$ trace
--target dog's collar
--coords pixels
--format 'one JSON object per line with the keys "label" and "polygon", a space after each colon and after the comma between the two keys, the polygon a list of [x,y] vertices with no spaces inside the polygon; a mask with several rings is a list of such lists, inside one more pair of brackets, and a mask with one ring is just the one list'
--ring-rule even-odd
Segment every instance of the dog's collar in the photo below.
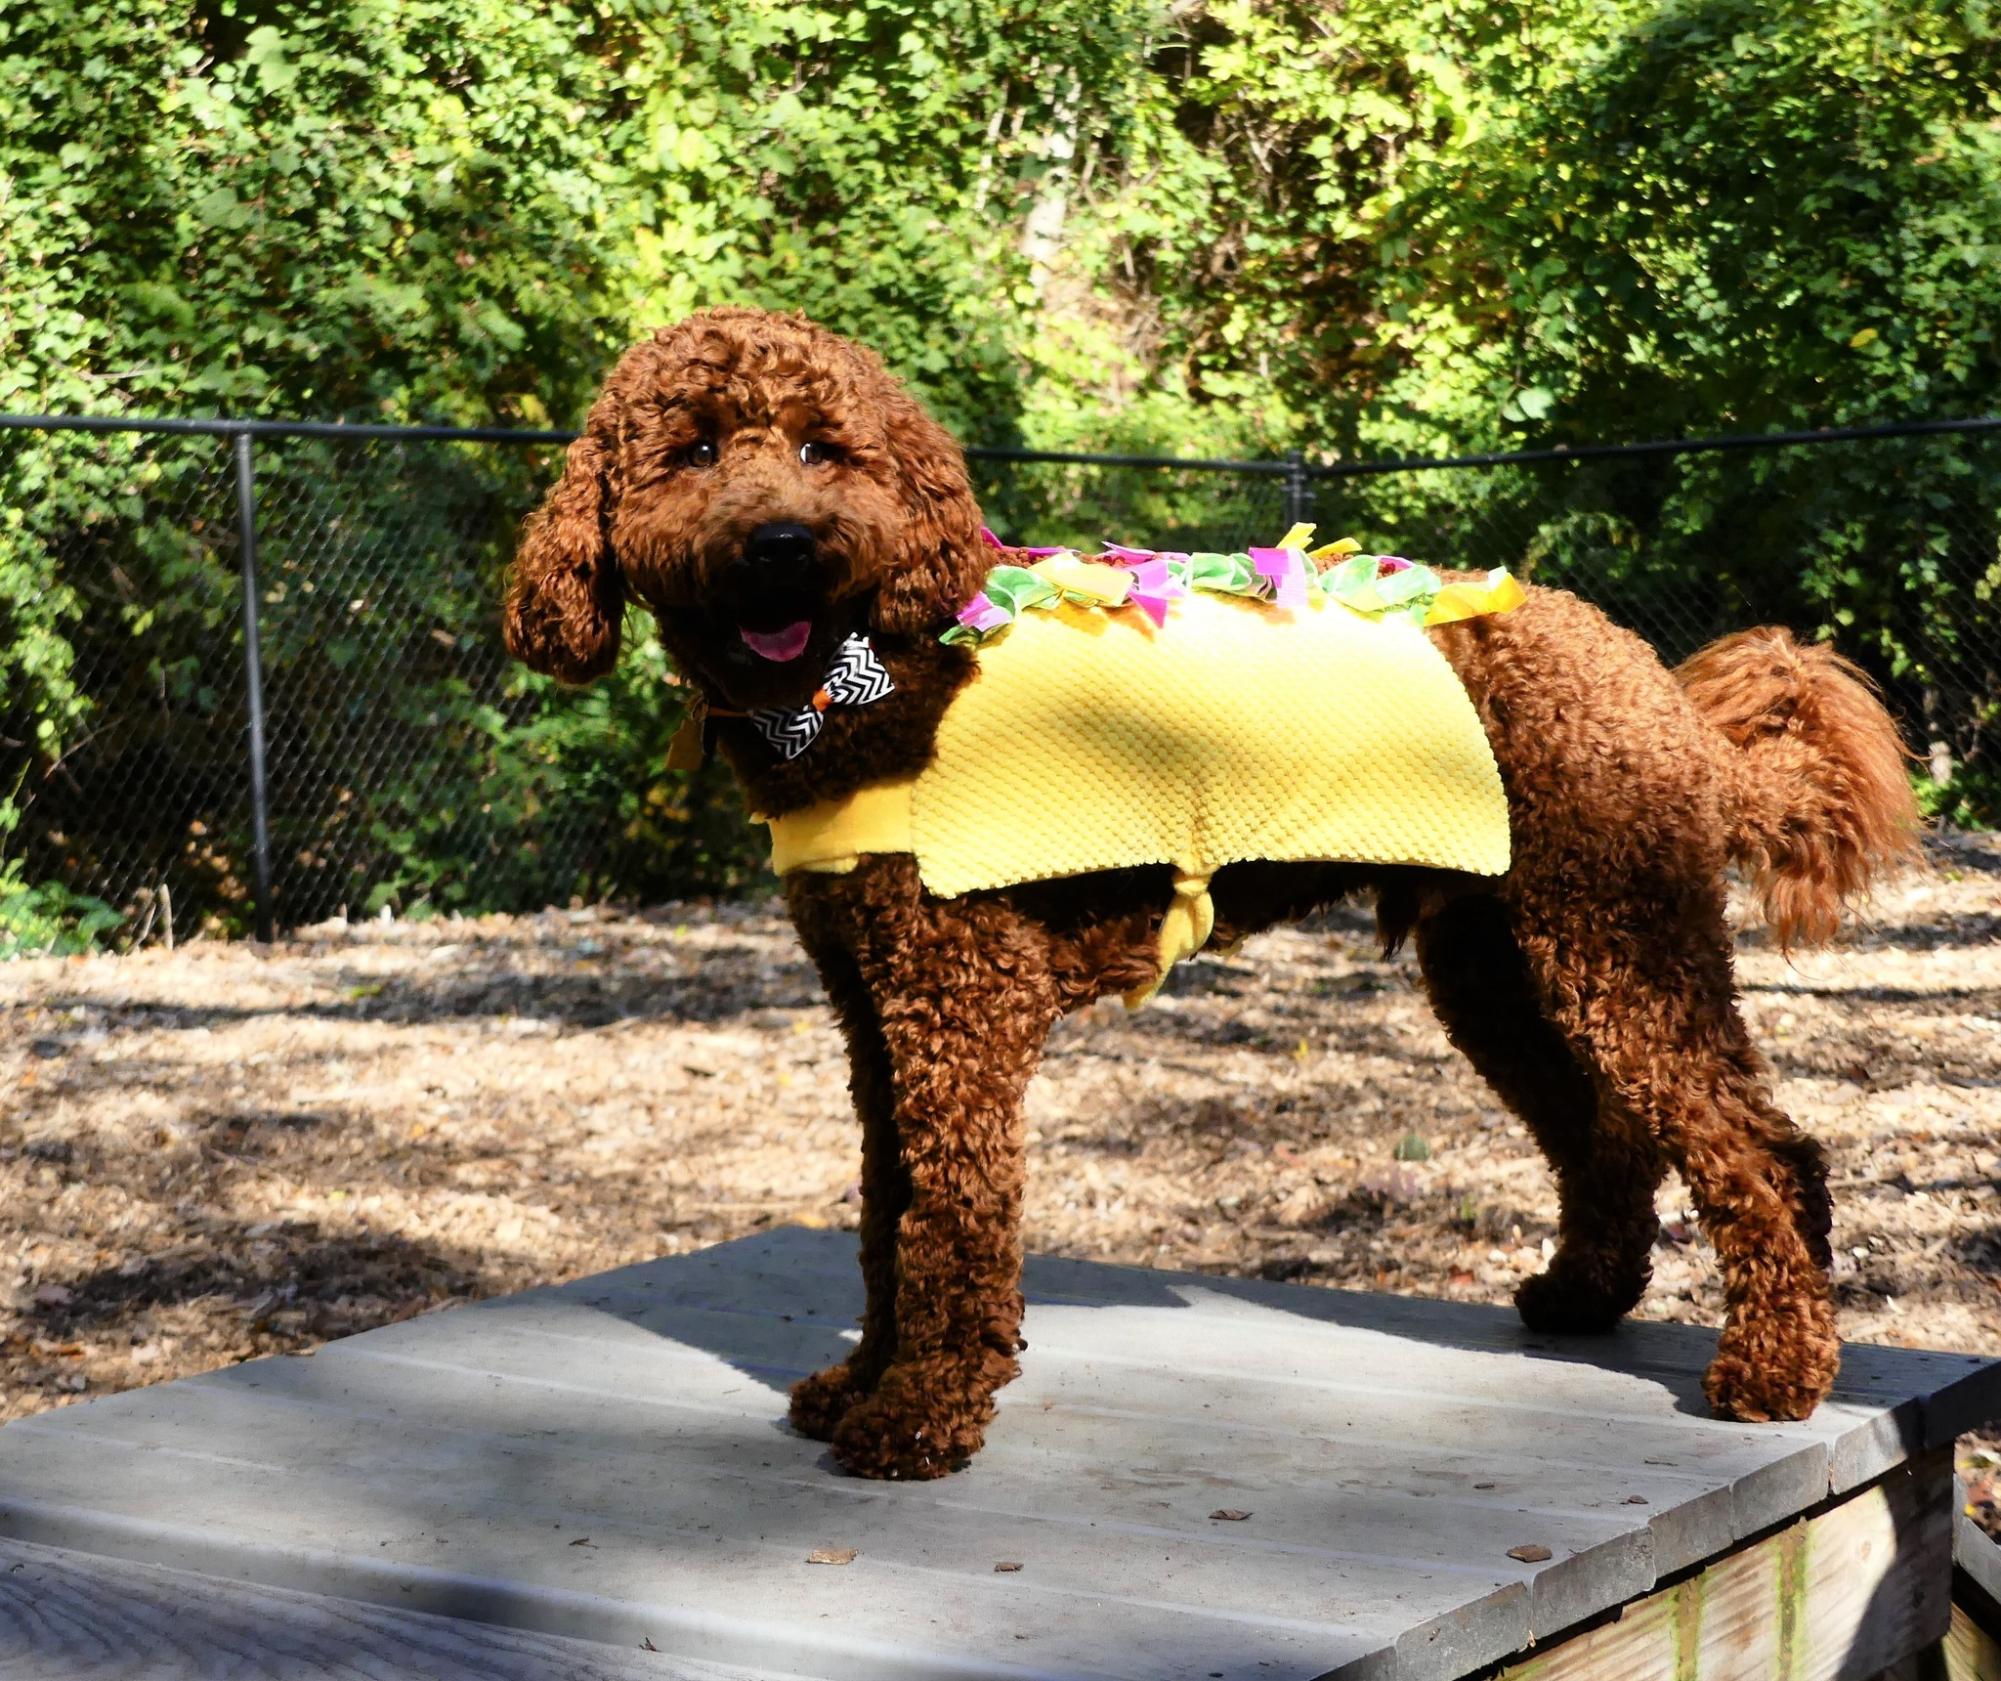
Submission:
{"label": "dog's collar", "polygon": [[852,633],[839,645],[826,676],[809,701],[800,707],[752,709],[746,716],[771,747],[788,762],[812,745],[823,730],[827,711],[834,706],[858,707],[878,701],[894,691],[894,682],[865,634]]}
{"label": "dog's collar", "polygon": [[668,769],[693,769],[701,763],[707,748],[706,729],[708,720],[722,718],[747,720],[784,762],[796,758],[820,736],[828,710],[835,706],[857,707],[873,703],[895,691],[892,678],[865,633],[852,633],[838,646],[827,673],[810,699],[803,706],[735,710],[716,705],[699,695],[669,748]]}

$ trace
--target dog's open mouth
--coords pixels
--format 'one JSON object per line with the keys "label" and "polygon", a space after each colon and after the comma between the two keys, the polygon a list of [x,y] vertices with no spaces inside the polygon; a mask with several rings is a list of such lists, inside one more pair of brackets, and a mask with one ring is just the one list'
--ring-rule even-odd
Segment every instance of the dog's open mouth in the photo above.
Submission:
{"label": "dog's open mouth", "polygon": [[778,664],[789,663],[799,658],[806,650],[813,637],[814,625],[812,619],[801,619],[774,630],[762,630],[739,624],[739,634],[743,643],[760,658]]}

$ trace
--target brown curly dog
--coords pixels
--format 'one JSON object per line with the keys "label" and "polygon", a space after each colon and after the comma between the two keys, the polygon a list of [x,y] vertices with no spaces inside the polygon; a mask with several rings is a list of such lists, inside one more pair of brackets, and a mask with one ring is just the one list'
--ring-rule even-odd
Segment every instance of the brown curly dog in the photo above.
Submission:
{"label": "brown curly dog", "polygon": [[[1839,1353],[1828,1279],[1830,1210],[1822,1151],[1780,1111],[1736,1005],[1723,876],[1731,859],[1747,866],[1781,941],[1828,937],[1843,901],[1910,843],[1917,827],[1896,729],[1858,672],[1831,651],[1768,628],[1725,638],[1670,674],[1645,644],[1566,592],[1533,588],[1517,610],[1431,630],[1489,733],[1510,807],[1514,861],[1502,879],[1357,865],[1237,864],[1215,874],[1216,942],[1225,943],[1357,892],[1372,892],[1386,948],[1410,938],[1446,1032],[1530,1130],[1553,1166],[1561,1199],[1560,1242],[1548,1269],[1517,1292],[1521,1317],[1540,1331],[1602,1331],[1637,1303],[1649,1280],[1656,1189],[1670,1163],[1685,1177],[1726,1276],[1727,1319],[1705,1389],[1718,1412],[1749,1420],[1803,1418],[1830,1389]],[[924,766],[941,713],[974,666],[970,649],[938,641],[993,565],[959,449],[868,352],[802,319],[720,308],[659,332],[624,355],[594,406],[560,481],[525,526],[504,614],[509,648],[536,670],[583,682],[612,666],[628,599],[652,610],[670,656],[712,706],[708,729],[761,814],[782,814]],[[926,893],[909,854],[874,854],[849,875],[796,873],[786,879],[788,908],[844,1027],[862,1133],[864,1327],[850,1357],[794,1387],[790,1417],[854,1472],[875,1477],[938,1477],[979,1448],[999,1388],[1018,1372],[1025,1089],[1058,1016],[1152,978],[1168,870],[1125,870],[943,900]],[[878,704],[828,710],[813,749],[786,761],[742,713],[807,702],[846,635],[865,630],[895,686]]]}

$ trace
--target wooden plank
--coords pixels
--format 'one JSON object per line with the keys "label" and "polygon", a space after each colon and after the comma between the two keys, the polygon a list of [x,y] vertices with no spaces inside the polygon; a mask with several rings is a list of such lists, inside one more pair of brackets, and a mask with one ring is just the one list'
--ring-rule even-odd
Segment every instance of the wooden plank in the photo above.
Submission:
{"label": "wooden plank", "polygon": [[[1293,1444],[1339,1441],[1367,1464],[1373,1450],[1420,1468],[1455,1457],[1464,1444],[1478,1443],[1486,1465],[1470,1464],[1467,1485],[1520,1469],[1533,1486],[1552,1486],[1570,1471],[1591,1468],[1615,1477],[1684,1471],[1707,1482],[1706,1498],[1662,1499],[1652,1486],[1620,1489],[1649,1501],[1656,1571],[1674,1571],[1782,1520],[1908,1453],[1912,1409],[1830,1404],[1808,1426],[1728,1424],[1709,1419],[1699,1388],[1707,1341],[1688,1346],[1693,1362],[1669,1378],[1597,1367],[1506,1347],[1474,1348],[1339,1326],[1243,1303],[1217,1304],[1199,1287],[1173,1308],[1109,1301],[1100,1308],[1045,1306],[1031,1313],[1025,1377],[1005,1392],[987,1455],[1006,1453],[1016,1409],[1039,1408],[1036,1452],[1087,1414],[1134,1426],[1177,1415],[1206,1430],[1216,1425],[1268,1432],[1264,1453],[1290,1454]],[[843,1352],[855,1282],[811,1268],[791,1282],[781,1263],[757,1285],[754,1270],[662,1299],[643,1272],[589,1280],[589,1301],[618,1322],[704,1348],[731,1348],[733,1363],[778,1385]],[[578,1336],[573,1299],[554,1292],[507,1303],[506,1325],[527,1335]],[[429,1337],[419,1321],[370,1336],[367,1346],[388,1351]],[[460,1347],[494,1353],[494,1328],[460,1316]],[[1310,1299],[1338,1293],[1260,1286]],[[1636,1433],[1649,1437],[1646,1453],[1632,1452]],[[1442,1304],[1398,1303],[1400,1311]],[[766,1304],[785,1303],[784,1320]]]}
{"label": "wooden plank", "polygon": [[[1936,1656],[1944,1673],[1943,1681],[2001,1681],[2001,1644],[1960,1605],[1954,1604],[1949,1629]],[[1917,1664],[1912,1664],[1914,1681],[1920,1672]]]}
{"label": "wooden plank", "polygon": [[[1529,1581],[1538,1572],[1507,1557],[1508,1547],[1536,1538],[1569,1556],[1642,1533],[1635,1511],[1616,1502],[1599,1511],[1524,1506],[1517,1500],[1412,1496],[1359,1476],[1305,1476],[1299,1455],[1266,1468],[1236,1465],[1223,1481],[1212,1470],[1228,1440],[1174,1444],[1186,1458],[1144,1453],[1120,1462],[1044,1461],[1019,1450],[990,1472],[980,1463],[952,1479],[894,1491],[846,1478],[830,1483],[806,1447],[791,1467],[774,1462],[775,1445],[757,1439],[761,1483],[780,1490],[770,1498],[759,1487],[739,1496],[750,1514],[760,1501],[888,1510],[948,1528],[973,1520],[1021,1522],[1051,1530],[1041,1554],[1055,1563],[1073,1535],[1091,1534],[1083,1552],[1101,1555],[1103,1536],[1129,1534],[1174,1541],[1203,1569],[1202,1554],[1245,1549],[1307,1553],[1351,1573],[1366,1590],[1370,1568],[1408,1584],[1410,1570],[1429,1567],[1491,1581]],[[88,1435],[92,1445],[160,1451],[190,1438],[238,1442],[234,1456],[280,1467],[309,1456],[326,1474],[392,1472],[404,1488],[461,1486],[476,1438],[505,1470],[510,1498],[543,1478],[577,1496],[604,1483],[591,1508],[616,1521],[630,1509],[657,1522],[670,1521],[684,1500],[698,1506],[747,1469],[724,1456],[684,1464],[685,1485],[663,1491],[633,1474],[651,1468],[666,1440],[657,1409],[607,1393],[593,1402],[589,1421],[555,1439],[511,1440],[465,1422],[477,1410],[491,1416],[497,1393],[490,1376],[427,1366],[407,1375],[422,1381],[400,1390],[394,1416],[340,1405],[309,1385],[322,1375],[289,1362],[272,1371],[258,1396],[212,1382],[183,1392],[172,1411],[150,1417],[135,1407],[98,1421]],[[1257,1498],[1255,1524],[1222,1526],[1208,1518],[1220,1501],[1248,1494]],[[270,1386],[285,1384],[285,1410],[272,1413]],[[651,1439],[656,1449],[632,1465],[633,1442]],[[1095,1559],[1077,1561],[1090,1580]]]}
{"label": "wooden plank", "polygon": [[1552,1645],[1546,1652],[1503,1668],[1497,1681],[1844,1681],[1865,1681],[1942,1638],[1950,1621],[1951,1506],[1949,1453],[1931,1453],[1868,1489],[1717,1561],[1679,1584],[1627,1605],[1615,1619]]}
{"label": "wooden plank", "polygon": [[325,1681],[419,1675],[441,1681],[652,1681],[784,1681],[773,1674],[525,1633],[496,1625],[396,1611],[368,1603],[277,1590],[14,1542],[0,1542],[0,1677],[7,1681],[101,1681],[149,1677],[172,1681],[292,1681],[307,1674]]}
{"label": "wooden plank", "polygon": [[[1567,1368],[1548,1380],[1567,1396],[1598,1373],[1657,1381],[1690,1418],[1708,1418],[1699,1378],[1715,1348],[1714,1329],[1632,1318],[1603,1336],[1561,1337],[1530,1332],[1510,1308],[1268,1284],[1262,1281],[1145,1272],[1039,1257],[1028,1267],[1029,1301],[1111,1302],[1201,1296],[1211,1305],[1220,1299],[1282,1308],[1290,1315],[1401,1338],[1442,1350],[1520,1355],[1544,1369]],[[1925,1350],[1847,1344],[1833,1394],[1816,1418],[1792,1429],[1829,1443],[1832,1493],[1873,1480],[1914,1452],[1941,1445],[2001,1414],[2001,1368],[1980,1357]],[[766,1234],[790,1265],[836,1263],[839,1252],[828,1245],[792,1244]]]}
{"label": "wooden plank", "polygon": [[[1527,1351],[1604,1369],[1670,1375],[1701,1371],[1716,1345],[1714,1328],[1634,1318],[1605,1336],[1561,1337],[1530,1332],[1509,1307],[1287,1284],[1207,1274],[1171,1272],[1035,1255],[1026,1264],[1025,1289],[1030,1302],[1104,1306],[1183,1306],[1191,1289],[1204,1295],[1207,1312],[1224,1311],[1229,1303],[1283,1312],[1292,1319],[1406,1335],[1436,1346]],[[1944,1426],[2001,1414],[2001,1374],[1985,1358],[1941,1351],[1850,1344],[1834,1395],[1878,1406],[1921,1395],[1938,1405]],[[761,1277],[765,1302],[774,1287],[805,1300],[855,1301],[853,1240],[844,1234],[799,1227],[780,1227],[705,1253],[730,1257],[704,1270],[725,1295]],[[578,1282],[595,1296],[610,1296],[624,1286],[659,1293],[658,1263],[641,1263]],[[682,1282],[673,1293],[691,1303],[709,1298]]]}
{"label": "wooden plank", "polygon": [[[1380,1558],[1388,1569],[1485,1562],[1491,1581],[1534,1581],[1531,1632],[1552,1629],[1649,1586],[1662,1570],[1721,1549],[1740,1533],[1731,1520],[1733,1485],[1763,1487],[1771,1439],[1750,1427],[1705,1426],[1673,1449],[1692,1470],[1646,1467],[1629,1428],[1541,1408],[1524,1420],[1433,1400],[1358,1395],[1330,1415],[1321,1396],[1284,1385],[1277,1400],[1223,1381],[1171,1374],[1182,1411],[1149,1412],[1155,1376],[1123,1370],[1104,1410],[1079,1410],[1058,1385],[1021,1385],[971,1472],[901,1496],[906,1505],[964,1503],[1101,1522],[1171,1523],[1175,1504],[1198,1522],[1218,1503],[1259,1510],[1258,1538]],[[591,1336],[553,1333],[559,1303],[522,1309],[538,1328],[523,1329],[512,1315],[432,1322],[434,1335],[356,1340],[309,1363],[277,1361],[207,1380],[306,1398],[333,1394],[346,1362],[417,1358],[384,1349],[426,1350],[397,1395],[397,1422],[462,1428],[477,1415],[493,1430],[546,1417],[551,1370],[591,1403],[565,1437],[574,1452],[596,1452],[668,1425],[661,1414],[715,1408],[748,1420],[773,1415],[779,1398],[722,1362],[590,1319]],[[1773,1486],[1790,1512],[1821,1497],[1825,1468],[1817,1456]],[[168,1419],[163,1442],[183,1431],[241,1439],[252,1427],[202,1416]],[[1556,1557],[1538,1570],[1506,1562],[1506,1549],[1529,1540],[1550,1546]],[[1596,1450],[1596,1461],[1546,1464],[1553,1443],[1561,1455]],[[1217,1490],[1212,1466],[1229,1465],[1228,1500]],[[1661,1540],[1672,1543],[1667,1566],[1655,1553]]]}
{"label": "wooden plank", "polygon": [[[1911,1454],[1933,1397],[2001,1395],[1998,1372],[1954,1358],[1853,1367],[1855,1392],[1807,1426],[1750,1426],[1709,1420],[1699,1400],[1708,1333],[1656,1325],[1581,1344],[1530,1338],[1506,1311],[1060,1263],[1032,1263],[1026,1376],[1004,1393],[988,1446],[968,1470],[936,1484],[880,1485],[837,1476],[823,1448],[784,1429],[785,1385],[851,1347],[860,1287],[849,1236],[785,1232],[384,1328],[296,1360],[274,1358],[0,1427],[0,1534],[219,1577],[632,1648],[643,1636],[682,1658],[832,1678],[1225,1676],[1226,1681],[1438,1681],[1470,1673],[1655,1588],[1663,1577],[1824,1502],[1841,1466]],[[859,1548],[844,1568],[805,1565],[819,1546]],[[1548,1547],[1546,1562],[1509,1558],[1525,1542]]]}
{"label": "wooden plank", "polygon": [[1956,1568],[1968,1577],[1970,1590],[1982,1603],[1976,1607],[1994,1628],[2001,1629],[2001,1546],[1976,1525],[1967,1512],[1969,1497],[1966,1485],[1956,1479],[1954,1489],[1955,1530],[1954,1535],[1954,1560]]}
{"label": "wooden plank", "polygon": [[[940,1510],[923,1487],[872,1484],[826,1474],[817,1444],[706,1421],[664,1457],[665,1440],[642,1433],[572,1448],[564,1430],[522,1430],[512,1442],[362,1416],[344,1422],[249,1402],[218,1384],[146,1419],[135,1406],[98,1429],[38,1428],[33,1464],[17,1461],[0,1494],[0,1527],[47,1542],[80,1537],[94,1550],[364,1598],[413,1593],[455,1612],[583,1638],[653,1636],[662,1647],[822,1675],[999,1674],[1054,1632],[1068,1654],[1061,1674],[1153,1676],[1199,1659],[1213,1672],[1307,1676],[1391,1646],[1404,1623],[1493,1593],[1496,1578],[1429,1571],[1258,1536],[1206,1516],[1232,1496],[1210,1492],[1175,1525],[1054,1517],[1009,1508]],[[1526,1569],[1495,1549],[1515,1591],[1494,1603],[1520,1639],[1528,1631]],[[850,1568],[811,1568],[806,1555],[822,1546],[859,1549]],[[91,1512],[77,1497],[108,1485],[122,1489],[115,1513]],[[1023,1562],[1020,1574],[995,1575],[999,1560]]]}
{"label": "wooden plank", "polygon": [[1951,1621],[1944,1640],[1884,1670],[1877,1681],[2001,1681],[2001,1646],[1966,1607],[1956,1601],[1951,1608]]}
{"label": "wooden plank", "polygon": [[[1030,1305],[1026,1333],[1038,1349],[1047,1342],[1037,1305],[1197,1310],[1207,1330],[1222,1324],[1233,1307],[1266,1318],[1280,1312],[1293,1327],[1358,1330],[1440,1350],[1532,1356],[1548,1383],[1590,1383],[1592,1373],[1621,1374],[1657,1381],[1688,1418],[1706,1419],[1699,1378],[1716,1343],[1713,1329],[1631,1319],[1605,1337],[1554,1337],[1528,1332],[1511,1309],[1190,1274],[1176,1274],[1033,1256],[1024,1279]],[[1937,1446],[2001,1414],[2001,1366],[1973,1355],[1849,1344],[1831,1404],[1801,1427],[1782,1427],[1828,1443],[1832,1492],[1873,1480],[1914,1452]],[[731,1261],[683,1274],[672,1291],[681,1304],[753,1311],[779,1304],[846,1324],[861,1305],[851,1237],[836,1233],[782,1227],[729,1246]],[[661,1293],[657,1264],[643,1264],[600,1275],[579,1285],[612,1312]],[[1548,1373],[1551,1366],[1568,1369],[1560,1380]]]}
{"label": "wooden plank", "polygon": [[[1234,1464],[1289,1463],[1300,1444],[1367,1457],[1372,1446],[1418,1467],[1464,1457],[1476,1481],[1522,1466],[1574,1471],[1604,1491],[1611,1480],[1638,1479],[1616,1489],[1618,1499],[1657,1479],[1666,1499],[1803,1457],[1795,1511],[1824,1493],[1825,1454],[1819,1441],[1779,1430],[1678,1417],[1657,1392],[1630,1385],[1622,1398],[1551,1396],[1532,1365],[1505,1361],[1509,1392],[1467,1363],[1460,1391],[1444,1376],[1430,1389],[1412,1383],[1402,1349],[1319,1351],[1322,1379],[1305,1381],[1298,1350],[1240,1348],[1237,1369],[1092,1359],[1038,1342],[1024,1377],[1001,1393],[1002,1421],[990,1435],[989,1453],[1004,1456],[1030,1443],[1039,1458],[1062,1452],[1105,1465],[1113,1429],[1131,1429],[1128,1451],[1145,1458],[1178,1435],[1236,1434]],[[571,1305],[550,1302],[475,1321],[419,1321],[330,1349],[323,1360],[410,1358],[532,1380],[560,1369],[564,1380],[655,1405],[769,1408],[771,1394],[848,1346],[843,1338],[823,1342],[808,1325],[672,1309],[629,1322],[577,1317]],[[1655,1437],[1645,1463],[1631,1454],[1636,1424]],[[1371,1385],[1364,1374],[1388,1362],[1398,1381]],[[727,1343],[744,1352],[721,1364],[705,1351]],[[1427,1477],[1427,1495],[1444,1491]]]}

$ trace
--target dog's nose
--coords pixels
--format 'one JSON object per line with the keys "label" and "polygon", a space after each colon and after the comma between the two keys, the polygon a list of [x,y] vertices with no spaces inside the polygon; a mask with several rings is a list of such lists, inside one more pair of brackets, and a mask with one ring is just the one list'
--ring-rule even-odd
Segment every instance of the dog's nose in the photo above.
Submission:
{"label": "dog's nose", "polygon": [[750,532],[745,542],[744,555],[747,562],[759,568],[803,570],[814,557],[815,540],[811,530],[796,522],[772,522],[758,526]]}

